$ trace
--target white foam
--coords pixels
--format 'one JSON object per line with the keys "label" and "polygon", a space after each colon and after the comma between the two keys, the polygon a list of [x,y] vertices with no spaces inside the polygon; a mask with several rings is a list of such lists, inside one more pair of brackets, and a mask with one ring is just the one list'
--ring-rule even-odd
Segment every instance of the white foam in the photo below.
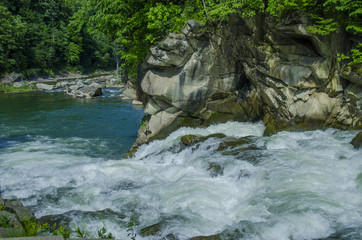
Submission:
{"label": "white foam", "polygon": [[[201,129],[181,128],[164,140],[155,141],[140,147],[134,158],[123,160],[107,160],[88,156],[81,148],[91,142],[86,139],[53,139],[43,138],[13,145],[0,152],[0,174],[4,197],[14,196],[23,199],[27,204],[33,206],[38,217],[50,214],[61,214],[72,210],[89,211],[99,211],[107,208],[126,215],[127,219],[119,220],[107,215],[102,223],[119,238],[127,236],[126,223],[129,217],[134,215],[140,223],[136,229],[162,221],[168,222],[161,235],[173,233],[180,239],[186,239],[198,235],[211,235],[222,231],[228,226],[237,226],[242,221],[258,226],[244,238],[255,239],[312,239],[326,237],[337,229],[343,229],[352,226],[360,226],[362,221],[362,193],[358,187],[357,176],[362,173],[361,150],[355,150],[349,143],[355,133],[332,130],[292,133],[284,132],[268,137],[261,137],[265,127],[260,123],[238,123],[230,122]],[[255,145],[266,149],[251,151],[241,158],[214,151],[220,143],[221,139],[209,139],[196,147],[188,147],[182,150],[177,149],[181,136],[188,134],[206,136],[215,133],[223,133],[228,136],[239,137],[252,135],[258,137]],[[101,226],[97,217],[86,219],[77,216],[72,223],[76,225],[85,221],[94,233]],[[210,163],[218,163],[223,169],[223,173],[213,178],[208,170]],[[244,161],[249,157],[255,157],[258,161]],[[79,148],[74,148],[75,142]]]}

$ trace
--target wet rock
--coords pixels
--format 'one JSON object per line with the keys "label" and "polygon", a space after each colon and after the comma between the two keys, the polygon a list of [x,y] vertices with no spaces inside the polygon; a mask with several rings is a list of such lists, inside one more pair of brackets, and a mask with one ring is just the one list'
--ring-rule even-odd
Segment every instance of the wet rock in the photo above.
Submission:
{"label": "wet rock", "polygon": [[211,235],[209,236],[199,236],[193,237],[189,240],[220,240],[222,239],[220,235]]}
{"label": "wet rock", "polygon": [[360,132],[352,139],[351,143],[354,147],[356,149],[360,149],[362,146],[362,132]]}
{"label": "wet rock", "polygon": [[42,83],[38,83],[37,85],[36,83],[36,88],[39,90],[53,90],[54,86],[52,85]]}
{"label": "wet rock", "polygon": [[126,153],[124,157],[125,159],[133,157],[133,155],[137,152],[138,148],[139,147],[132,147],[131,150]]}
{"label": "wet rock", "polygon": [[207,136],[203,136],[201,137],[190,134],[191,135],[186,135],[181,138],[181,142],[185,145],[188,146],[197,143],[203,142],[211,138],[225,138],[226,136],[225,134],[219,133],[214,133],[216,134],[211,134]]}
{"label": "wet rock", "polygon": [[28,208],[23,206],[23,205],[20,201],[16,200],[9,200],[5,202],[5,205],[8,210],[16,214],[21,223],[22,222],[35,218],[34,217],[34,215],[32,211]]}
{"label": "wet rock", "polygon": [[255,150],[259,150],[261,149],[253,145],[248,145],[250,146],[240,147],[227,151],[223,151],[222,154],[222,155],[226,155],[237,156],[242,152],[244,151]]}
{"label": "wet rock", "polygon": [[163,239],[162,237],[162,240],[177,240],[176,236],[172,234],[170,234],[166,235]]}
{"label": "wet rock", "polygon": [[211,164],[210,162],[208,169],[206,170],[210,171],[210,176],[212,177],[216,177],[220,175],[223,175],[223,172],[224,168],[218,163],[212,162]]}
{"label": "wet rock", "polygon": [[193,135],[189,134],[191,135],[186,135],[182,137],[181,138],[181,142],[187,146],[191,145],[197,142],[198,142],[199,138],[197,136]]}
{"label": "wet rock", "polygon": [[165,224],[164,222],[160,222],[155,224],[154,224],[141,229],[140,231],[140,235],[143,237],[155,235],[161,231],[165,226]]}
{"label": "wet rock", "polygon": [[36,220],[41,224],[46,224],[46,223],[51,226],[52,226],[55,224],[58,226],[68,226],[71,224],[72,218],[68,216],[61,214],[59,215],[49,215],[43,216]]}
{"label": "wet rock", "polygon": [[215,150],[218,151],[222,151],[228,148],[235,148],[240,146],[246,144],[250,143],[251,141],[249,138],[245,137],[244,138],[236,139],[228,139],[220,143],[219,147]]}
{"label": "wet rock", "polygon": [[4,206],[5,204],[4,200],[0,195],[0,206]]}

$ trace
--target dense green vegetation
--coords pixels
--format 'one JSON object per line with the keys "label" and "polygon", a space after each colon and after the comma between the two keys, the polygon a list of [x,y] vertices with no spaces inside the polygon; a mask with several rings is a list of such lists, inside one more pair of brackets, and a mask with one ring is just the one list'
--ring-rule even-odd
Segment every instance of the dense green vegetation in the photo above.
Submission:
{"label": "dense green vegetation", "polygon": [[88,8],[88,2],[79,0],[65,1],[67,0],[46,0],[42,1],[26,0],[2,0],[0,3],[0,76],[13,71],[21,72],[25,76],[41,73],[52,75],[54,72],[65,69],[70,70],[90,71],[98,69],[103,69],[113,67],[112,45],[105,36],[105,35],[95,31],[92,25],[89,21],[91,11]]}
{"label": "dense green vegetation", "polygon": [[[362,31],[362,0],[207,0],[58,0],[46,0],[42,1],[22,0],[2,0],[0,6],[0,75],[14,71],[19,71],[27,75],[40,71],[51,74],[60,69],[79,70],[83,71],[95,69],[103,69],[115,64],[114,60],[122,64],[124,70],[129,68],[131,75],[135,75],[138,64],[143,60],[148,51],[150,45],[155,44],[170,32],[179,31],[188,19],[195,19],[204,23],[215,24],[221,21],[227,21],[229,14],[238,14],[243,17],[250,17],[259,12],[264,12],[280,19],[292,11],[301,11],[310,16],[314,23],[307,29],[315,34],[327,35],[339,29],[360,35]],[[351,52],[340,55],[340,59],[349,59],[350,65],[358,68],[362,63],[362,44],[357,42]]]}
{"label": "dense green vegetation", "polygon": [[[356,0],[244,0],[141,0],[90,0],[95,11],[93,18],[97,23],[96,27],[114,41],[118,43],[124,51],[122,55],[124,62],[122,63],[135,71],[134,67],[143,60],[148,50],[149,46],[160,40],[170,32],[179,31],[188,19],[195,19],[204,23],[215,24],[221,21],[227,21],[230,14],[238,14],[243,17],[249,17],[254,15],[259,12],[264,12],[273,16],[277,19],[281,19],[289,13],[293,11],[301,11],[310,16],[314,23],[307,29],[315,34],[327,35],[339,29],[350,32],[352,34],[361,34],[362,30],[362,0]],[[350,53],[351,57],[342,56],[345,58],[350,58],[350,64],[360,68],[362,61],[362,44],[358,43]]]}
{"label": "dense green vegetation", "polygon": [[19,86],[10,85],[6,83],[0,83],[0,93],[12,93],[27,92],[35,90],[37,88],[32,84],[26,84]]}

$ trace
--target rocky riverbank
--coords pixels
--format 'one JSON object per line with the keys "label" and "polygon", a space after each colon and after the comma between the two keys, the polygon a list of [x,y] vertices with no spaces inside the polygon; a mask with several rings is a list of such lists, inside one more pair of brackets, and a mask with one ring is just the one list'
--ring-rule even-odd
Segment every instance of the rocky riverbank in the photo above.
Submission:
{"label": "rocky riverbank", "polygon": [[2,79],[1,84],[6,85],[12,88],[13,92],[17,92],[17,89],[29,89],[26,91],[53,91],[51,90],[63,91],[67,94],[73,96],[77,98],[94,98],[103,94],[103,88],[108,87],[116,87],[124,90],[125,85],[115,78],[112,73],[107,72],[95,74],[88,75],[72,74],[60,75],[55,77],[43,78],[33,78],[26,81],[16,75],[17,74],[12,74]]}
{"label": "rocky riverbank", "polygon": [[35,219],[33,212],[29,209],[23,206],[21,202],[17,200],[4,200],[0,195],[0,238],[15,237],[26,236],[26,232],[25,227],[27,222],[31,221]]}
{"label": "rocky riverbank", "polygon": [[154,139],[162,138],[181,126],[207,126],[211,124],[229,121],[251,121],[262,120],[266,126],[265,135],[270,135],[282,130],[309,130],[333,127],[342,129],[361,128],[362,120],[362,76],[349,67],[346,62],[337,60],[337,53],[344,53],[356,42],[361,41],[359,36],[352,36],[345,32],[337,31],[329,37],[309,33],[307,29],[310,20],[304,15],[297,12],[285,17],[280,23],[274,22],[271,18],[261,15],[246,19],[231,17],[228,23],[216,28],[201,25],[194,21],[190,21],[180,34],[171,34],[158,45],[151,48],[151,53],[140,68],[139,81],[140,90],[143,94],[145,113],[149,115],[139,133],[135,147]]}

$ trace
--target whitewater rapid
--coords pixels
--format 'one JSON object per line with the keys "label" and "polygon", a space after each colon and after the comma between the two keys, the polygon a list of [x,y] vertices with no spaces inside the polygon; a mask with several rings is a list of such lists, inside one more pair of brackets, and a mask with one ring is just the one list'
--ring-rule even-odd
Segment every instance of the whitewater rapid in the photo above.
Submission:
{"label": "whitewater rapid", "polygon": [[[141,146],[131,159],[115,159],[89,155],[81,148],[91,145],[95,148],[112,148],[102,139],[31,137],[26,141],[12,142],[0,149],[0,173],[3,196],[20,198],[25,205],[30,206],[38,217],[49,215],[62,216],[70,226],[82,226],[92,232],[104,226],[119,239],[128,239],[127,224],[131,216],[135,219],[136,231],[153,224],[162,223],[162,229],[154,235],[143,239],[159,239],[171,233],[179,239],[187,239],[194,236],[220,234],[222,238],[283,240],[288,239],[320,239],[338,233],[354,236],[362,236],[362,150],[357,150],[349,143],[357,131],[341,131],[332,129],[302,132],[282,132],[269,137],[263,137],[265,126],[261,123],[245,123],[230,122],[200,129],[184,128],[178,130],[166,138]],[[216,151],[223,139],[211,138],[196,145],[185,147],[180,142],[181,137],[188,134],[206,136],[219,132],[233,138],[249,137],[252,141],[247,145],[252,147],[240,152]],[[222,170],[218,175],[211,174],[210,164],[220,166]]]}

